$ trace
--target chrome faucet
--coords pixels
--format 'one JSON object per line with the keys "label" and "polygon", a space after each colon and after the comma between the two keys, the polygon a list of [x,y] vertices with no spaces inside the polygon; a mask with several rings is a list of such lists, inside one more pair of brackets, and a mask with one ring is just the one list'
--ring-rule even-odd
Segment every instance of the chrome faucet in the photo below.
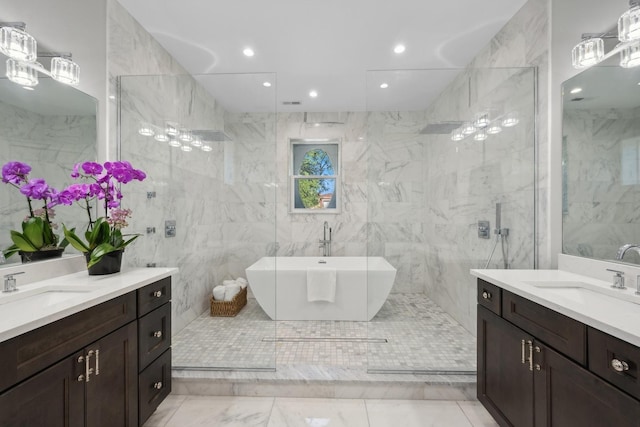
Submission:
{"label": "chrome faucet", "polygon": [[640,255],[640,244],[625,244],[619,248],[616,256],[616,260],[622,260],[624,256],[628,250],[632,250],[636,252]]}
{"label": "chrome faucet", "polygon": [[13,276],[20,274],[24,274],[24,272],[16,272],[18,273],[13,273],[4,275],[4,284],[3,293],[13,292],[19,290],[16,286],[16,280]]}
{"label": "chrome faucet", "polygon": [[608,271],[615,273],[613,277],[613,284],[610,286],[615,289],[626,289],[625,282],[624,272],[612,269],[605,269]]}
{"label": "chrome faucet", "polygon": [[326,220],[323,225],[323,239],[319,240],[319,247],[323,249],[323,256],[331,256],[331,250],[332,230]]}

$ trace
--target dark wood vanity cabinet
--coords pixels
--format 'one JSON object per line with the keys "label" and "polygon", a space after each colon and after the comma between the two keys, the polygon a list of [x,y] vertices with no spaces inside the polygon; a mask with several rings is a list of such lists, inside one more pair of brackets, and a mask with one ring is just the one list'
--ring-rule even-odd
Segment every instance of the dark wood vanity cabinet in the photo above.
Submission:
{"label": "dark wood vanity cabinet", "polygon": [[[569,427],[640,426],[640,402],[596,373],[591,360],[587,355],[592,353],[591,340],[587,351],[588,326],[502,289],[494,290],[493,297],[500,300],[500,310],[489,309],[482,294],[487,282],[478,280],[478,399],[487,409],[501,426],[528,427]],[[535,332],[554,342],[555,347],[541,339]],[[506,320],[515,316],[518,325]],[[629,366],[635,366],[634,362],[629,360]]]}
{"label": "dark wood vanity cabinet", "polygon": [[[155,312],[153,308],[138,313],[138,290],[106,302],[9,340],[0,344],[0,426],[79,426],[100,427],[141,426],[170,391],[170,321],[165,321],[164,350],[160,356],[141,367],[140,362],[140,318]],[[169,288],[158,300],[162,300],[162,313],[170,319],[170,278],[166,278],[151,285],[161,283]],[[151,368],[155,364],[161,366],[160,372]],[[150,399],[150,389],[155,392]],[[142,386],[151,381],[150,387]],[[161,378],[161,385],[156,378]]]}

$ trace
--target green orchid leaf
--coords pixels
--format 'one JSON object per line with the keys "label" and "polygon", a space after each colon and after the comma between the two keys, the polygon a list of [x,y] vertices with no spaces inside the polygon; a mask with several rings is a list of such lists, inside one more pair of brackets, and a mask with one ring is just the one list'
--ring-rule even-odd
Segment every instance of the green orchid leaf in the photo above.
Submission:
{"label": "green orchid leaf", "polygon": [[68,230],[63,224],[63,229],[65,238],[71,246],[78,250],[82,252],[89,252],[90,250],[88,246],[75,234],[75,229]]}
{"label": "green orchid leaf", "polygon": [[23,251],[28,252],[33,252],[39,250],[26,236],[16,231],[12,230],[10,231],[11,239],[14,243],[16,247]]}
{"label": "green orchid leaf", "polygon": [[102,243],[95,247],[91,253],[90,261],[88,262],[87,267],[90,268],[101,260],[103,256],[111,252],[119,250],[108,243]]}
{"label": "green orchid leaf", "polygon": [[88,237],[89,247],[94,248],[103,243],[109,242],[110,232],[110,228],[108,223],[103,218],[99,218],[94,225],[93,229]]}
{"label": "green orchid leaf", "polygon": [[34,217],[30,218],[22,224],[23,232],[23,237],[27,239],[37,250],[45,246],[44,229],[44,221],[40,218]]}
{"label": "green orchid leaf", "polygon": [[13,245],[12,245],[5,250],[3,252],[4,257],[8,259],[10,257],[19,251],[20,250],[15,244]]}
{"label": "green orchid leaf", "polygon": [[138,234],[134,235],[129,239],[125,241],[124,242],[120,247],[123,248],[130,244],[131,243],[139,237],[140,237],[140,234]]}

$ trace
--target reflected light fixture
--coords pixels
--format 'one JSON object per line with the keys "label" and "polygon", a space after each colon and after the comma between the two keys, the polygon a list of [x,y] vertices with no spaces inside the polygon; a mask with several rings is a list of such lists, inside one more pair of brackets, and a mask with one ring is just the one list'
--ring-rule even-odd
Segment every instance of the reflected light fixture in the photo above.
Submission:
{"label": "reflected light fixture", "polygon": [[381,85],[380,83],[380,88],[385,89],[389,87],[389,84],[387,83],[382,83]]}
{"label": "reflected light fixture", "polygon": [[460,128],[462,134],[466,136],[474,133],[476,130],[475,126],[470,122],[465,122]]}
{"label": "reflected light fixture", "polygon": [[191,145],[195,147],[201,147],[203,144],[199,136],[195,136],[191,142]]}
{"label": "reflected light fixture", "polygon": [[506,114],[502,121],[502,126],[505,127],[512,127],[516,126],[519,122],[519,117],[517,112],[511,112]]}
{"label": "reflected light fixture", "polygon": [[194,149],[190,146],[188,145],[184,145],[180,147],[182,151],[186,152],[190,152]]}
{"label": "reflected light fixture", "polygon": [[570,90],[571,95],[572,94],[576,94],[582,92],[583,89],[579,87],[577,87]]}
{"label": "reflected light fixture", "polygon": [[488,137],[487,133],[483,130],[480,130],[474,135],[473,139],[476,141],[483,141],[487,139]]}
{"label": "reflected light fixture", "polygon": [[492,123],[487,127],[486,132],[487,134],[492,135],[499,134],[501,131],[502,133],[502,127],[500,126],[496,123]]}
{"label": "reflected light fixture", "polygon": [[138,133],[143,136],[154,136],[155,132],[151,125],[150,125],[146,123],[142,123],[138,129]]}
{"label": "reflected light fixture", "polygon": [[312,98],[316,98],[318,96],[318,92],[316,90],[312,90],[309,92],[309,96]]}
{"label": "reflected light fixture", "polygon": [[400,54],[404,52],[405,52],[406,48],[403,44],[399,44],[394,47],[394,51],[396,54]]}
{"label": "reflected light fixture", "polygon": [[159,142],[168,142],[170,138],[166,134],[162,133],[156,133],[154,137],[155,140]]}
{"label": "reflected light fixture", "polygon": [[179,133],[177,124],[176,124],[172,122],[166,122],[165,127],[165,133],[170,136],[178,136]]}
{"label": "reflected light fixture", "polygon": [[173,139],[169,141],[169,145],[172,147],[177,147],[175,148],[182,147],[182,144],[178,141],[174,139]]}
{"label": "reflected light fixture", "polygon": [[255,53],[251,48],[248,47],[243,50],[243,54],[248,57],[252,57],[256,54]]}
{"label": "reflected light fixture", "polygon": [[214,149],[210,146],[206,144],[204,144],[201,148],[201,150],[205,152],[209,152],[213,150]]}
{"label": "reflected light fixture", "polygon": [[273,86],[272,85],[271,82],[267,81],[265,81],[264,83],[263,81],[263,86],[268,88],[269,87]]}
{"label": "reflected light fixture", "polygon": [[193,137],[191,131],[187,129],[180,129],[178,137],[179,140],[183,142],[189,142],[193,141]]}
{"label": "reflected light fixture", "polygon": [[[79,83],[79,65],[71,60],[71,53],[37,53],[37,41],[25,31],[26,24],[22,22],[12,22],[8,23],[0,23],[0,52],[8,57],[7,64],[7,79],[24,87],[32,87],[38,84],[38,72],[48,76],[62,83],[75,86]],[[51,71],[45,69],[41,63],[37,62],[38,56],[51,58]]]}
{"label": "reflected light fixture", "polygon": [[456,129],[454,129],[451,133],[451,140],[455,142],[463,140],[465,137],[460,128]]}
{"label": "reflected light fixture", "polygon": [[475,118],[474,123],[473,121],[473,126],[478,129],[486,128],[489,124],[490,122],[488,113],[478,113]]}

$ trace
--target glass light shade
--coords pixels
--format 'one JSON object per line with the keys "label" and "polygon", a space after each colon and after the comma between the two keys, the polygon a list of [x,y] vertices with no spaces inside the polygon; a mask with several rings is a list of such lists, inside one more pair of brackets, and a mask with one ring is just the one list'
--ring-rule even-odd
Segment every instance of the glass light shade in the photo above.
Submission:
{"label": "glass light shade", "polygon": [[170,140],[169,143],[170,146],[178,148],[178,147],[182,147],[182,145],[179,141],[175,140]]}
{"label": "glass light shade", "polygon": [[510,112],[512,113],[508,113],[503,119],[502,122],[502,126],[505,127],[512,127],[516,126],[519,122],[519,118],[518,113],[514,112]]}
{"label": "glass light shade", "polygon": [[625,47],[620,54],[620,66],[624,68],[631,68],[635,67],[640,66],[640,43],[638,43],[633,45]]}
{"label": "glass light shade", "polygon": [[582,41],[575,46],[572,51],[572,63],[574,68],[579,69],[588,67],[598,63],[602,60],[605,54],[604,51],[604,43],[602,38],[591,38]]}
{"label": "glass light shade", "polygon": [[159,142],[168,142],[170,138],[165,134],[163,133],[156,133],[154,137],[155,140]]}
{"label": "glass light shade", "polygon": [[193,141],[193,137],[191,131],[190,131],[187,129],[180,129],[178,137],[179,140],[185,142],[189,142]]}
{"label": "glass light shade", "polygon": [[469,135],[475,132],[476,130],[475,126],[470,122],[465,122],[461,127],[460,129],[463,135]]}
{"label": "glass light shade", "polygon": [[202,151],[209,152],[213,150],[212,147],[206,144],[204,144],[201,148]]}
{"label": "glass light shade", "polygon": [[181,145],[181,150],[185,152],[190,152],[194,149],[190,146],[188,145],[183,145],[182,147]]}
{"label": "glass light shade", "polygon": [[451,140],[454,141],[460,141],[464,139],[465,137],[460,128],[456,129],[451,132]]}
{"label": "glass light shade", "polygon": [[173,123],[169,122],[167,122],[165,126],[165,133],[168,135],[173,136],[177,136],[179,133],[177,125]]}
{"label": "glass light shade", "polygon": [[195,147],[201,147],[203,144],[200,138],[201,137],[195,136],[191,142],[191,145]]}
{"label": "glass light shade", "polygon": [[618,23],[618,37],[620,41],[627,42],[640,39],[640,6],[636,6],[631,8],[620,16]]}
{"label": "glass light shade", "polygon": [[489,125],[486,130],[486,133],[490,135],[498,134],[498,133],[502,132],[502,127],[501,127],[496,123]]}
{"label": "glass light shade", "polygon": [[490,123],[489,116],[487,113],[480,113],[478,114],[477,114],[473,123],[474,127],[478,129],[486,128]]}
{"label": "glass light shade", "polygon": [[8,58],[6,62],[6,75],[9,80],[19,85],[26,87],[35,87],[38,83],[38,79],[37,70],[30,65],[32,64]]}
{"label": "glass light shade", "polygon": [[54,57],[51,61],[51,77],[56,80],[63,83],[74,86],[79,84],[79,65],[71,60],[66,58],[58,57]]}
{"label": "glass light shade", "polygon": [[488,137],[487,133],[483,130],[480,130],[474,135],[473,139],[476,141],[483,141],[487,139]]}
{"label": "glass light shade", "polygon": [[37,42],[31,35],[19,29],[11,27],[2,27],[0,30],[0,52],[9,57],[20,61],[33,62],[37,59]]}
{"label": "glass light shade", "polygon": [[149,124],[143,123],[142,123],[138,129],[138,133],[143,136],[154,136],[155,132],[153,128]]}

